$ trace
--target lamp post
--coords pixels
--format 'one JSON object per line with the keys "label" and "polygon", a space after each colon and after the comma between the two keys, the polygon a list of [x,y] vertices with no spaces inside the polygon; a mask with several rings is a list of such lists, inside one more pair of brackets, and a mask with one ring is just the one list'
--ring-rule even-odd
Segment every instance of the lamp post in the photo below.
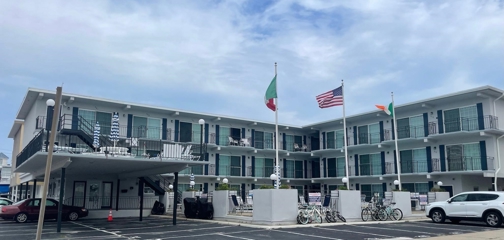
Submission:
{"label": "lamp post", "polygon": [[46,136],[45,147],[45,151],[48,152],[49,138],[49,133],[51,129],[52,131],[52,122],[53,118],[50,116],[52,115],[54,111],[55,101],[52,99],[48,99],[46,102],[47,107],[48,109],[46,119]]}
{"label": "lamp post", "polygon": [[394,184],[396,187],[397,190],[397,186],[398,187],[400,183],[399,184],[399,180],[394,180]]}
{"label": "lamp post", "polygon": [[343,183],[346,184],[348,190],[350,190],[349,185],[349,183],[347,182],[349,182],[347,177],[343,177],[342,180]]}
{"label": "lamp post", "polygon": [[273,185],[274,185],[274,181],[277,181],[278,179],[276,174],[274,173],[270,175],[270,179],[273,181]]}
{"label": "lamp post", "polygon": [[444,184],[440,181],[438,181],[437,184],[438,186],[442,186]]}
{"label": "lamp post", "polygon": [[[47,160],[42,191],[42,198],[40,204],[40,209],[37,227],[36,240],[40,240],[41,238],[46,207],[47,196],[51,170],[53,152],[55,139],[55,135],[56,131],[51,131],[49,142],[49,145],[47,151]],[[55,111],[53,111],[53,116],[51,122],[51,129],[56,129],[58,121],[53,121],[58,117],[59,113],[59,108],[61,100],[62,92],[62,87],[57,87],[56,94],[56,100],[54,104],[57,107]],[[46,105],[52,104],[52,101],[47,100]],[[58,204],[62,204],[61,202]]]}
{"label": "lamp post", "polygon": [[221,181],[225,184],[229,183],[228,182],[228,179],[226,178],[225,178]]}
{"label": "lamp post", "polygon": [[191,190],[192,189],[194,189],[195,181],[190,181]]}

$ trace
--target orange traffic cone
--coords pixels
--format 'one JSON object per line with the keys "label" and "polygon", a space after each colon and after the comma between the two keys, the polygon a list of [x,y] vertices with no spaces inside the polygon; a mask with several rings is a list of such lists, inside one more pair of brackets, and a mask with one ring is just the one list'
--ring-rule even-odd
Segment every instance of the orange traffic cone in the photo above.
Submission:
{"label": "orange traffic cone", "polygon": [[113,220],[112,213],[112,209],[110,209],[108,217],[108,222],[112,222]]}

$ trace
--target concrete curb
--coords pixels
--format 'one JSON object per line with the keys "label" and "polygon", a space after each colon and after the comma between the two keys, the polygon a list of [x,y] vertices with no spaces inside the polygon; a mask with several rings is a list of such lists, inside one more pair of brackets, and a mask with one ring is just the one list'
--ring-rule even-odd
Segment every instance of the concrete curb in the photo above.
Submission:
{"label": "concrete curb", "polygon": [[[334,226],[347,225],[360,225],[383,224],[388,224],[401,223],[414,222],[425,221],[429,219],[425,217],[423,218],[409,218],[404,220],[398,221],[375,221],[363,222],[359,221],[353,222],[348,222],[342,223],[344,222],[331,223],[311,224],[301,225],[303,224],[281,225],[272,226],[270,225],[260,225],[242,222],[221,221],[215,220],[194,219],[190,218],[190,219],[183,217],[177,217],[182,220],[197,222],[214,223],[224,225],[240,226],[253,228],[264,229],[268,230],[269,229],[282,229],[295,228],[318,227]],[[171,215],[157,215],[154,217],[167,218],[171,218]]]}

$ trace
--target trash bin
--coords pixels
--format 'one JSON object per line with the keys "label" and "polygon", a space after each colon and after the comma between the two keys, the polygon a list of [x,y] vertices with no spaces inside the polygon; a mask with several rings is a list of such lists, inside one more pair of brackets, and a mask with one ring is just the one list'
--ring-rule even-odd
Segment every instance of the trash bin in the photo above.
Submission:
{"label": "trash bin", "polygon": [[184,208],[184,214],[186,218],[197,218],[198,209],[197,202],[195,198],[186,198],[183,200]]}

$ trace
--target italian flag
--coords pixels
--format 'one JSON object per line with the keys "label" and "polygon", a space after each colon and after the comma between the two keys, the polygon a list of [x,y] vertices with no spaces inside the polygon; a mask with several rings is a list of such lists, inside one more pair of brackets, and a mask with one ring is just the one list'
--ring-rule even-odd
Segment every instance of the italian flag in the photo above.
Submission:
{"label": "italian flag", "polygon": [[382,110],[388,115],[393,116],[394,114],[393,103],[390,103],[387,107],[383,105],[375,105],[377,108]]}
{"label": "italian flag", "polygon": [[274,99],[277,98],[276,84],[276,74],[275,76],[271,82],[265,94],[265,98],[264,98],[266,106],[273,111],[276,111],[276,107],[275,104]]}

